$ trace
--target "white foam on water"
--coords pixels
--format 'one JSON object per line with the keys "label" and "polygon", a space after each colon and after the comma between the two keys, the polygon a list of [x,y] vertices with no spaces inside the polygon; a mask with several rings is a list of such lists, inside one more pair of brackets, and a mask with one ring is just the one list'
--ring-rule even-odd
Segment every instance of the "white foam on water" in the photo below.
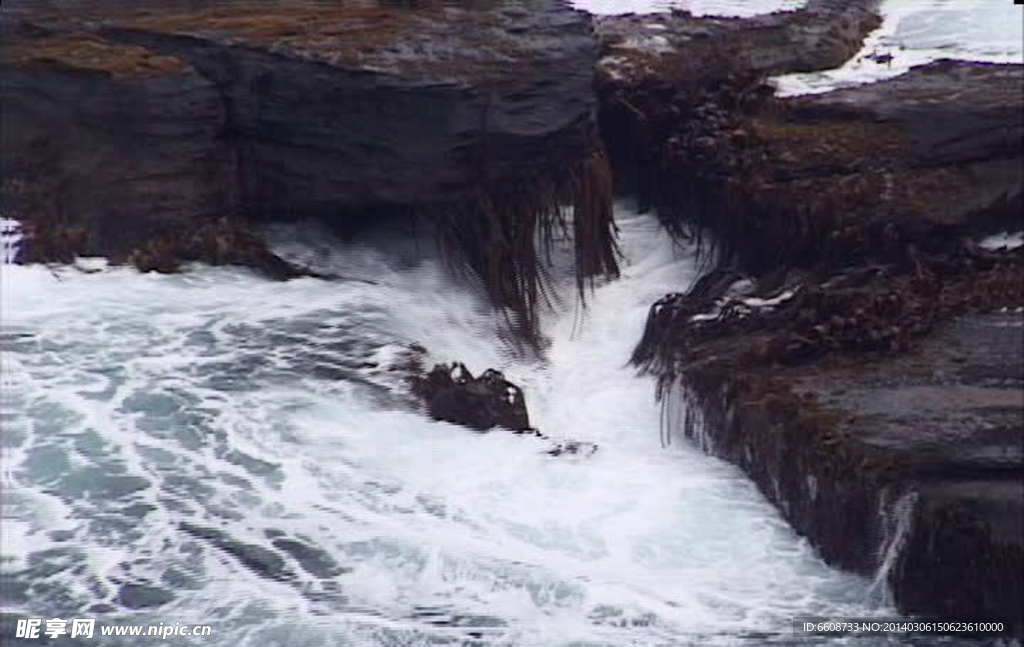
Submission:
{"label": "white foam on water", "polygon": [[[1000,63],[1024,63],[1024,7],[1012,3],[987,0],[884,0],[882,4],[883,25],[869,36],[858,54],[838,69],[811,73],[779,76],[772,80],[780,96],[789,96],[827,92],[835,89],[879,81],[906,73],[910,68],[944,58]],[[893,57],[881,62],[874,59],[880,55]]]}
{"label": "white foam on water", "polygon": [[[59,518],[39,513],[4,520],[7,580],[28,589],[5,606],[38,615],[213,624],[215,645],[445,644],[546,645],[763,644],[765,634],[786,638],[792,615],[864,615],[869,581],[827,568],[736,468],[713,459],[683,440],[662,448],[653,384],[625,365],[653,301],[688,286],[696,269],[691,252],[674,247],[653,218],[618,208],[625,259],[622,278],[595,288],[585,313],[573,308],[572,281],[565,278],[561,309],[543,325],[550,342],[546,363],[524,360],[501,341],[499,319],[436,259],[393,241],[333,246],[284,228],[282,251],[359,280],[269,282],[242,270],[197,267],[178,276],[149,275],[88,263],[93,272],[10,266],[3,268],[4,352],[20,375],[11,415],[32,429],[5,446],[4,467],[16,495],[28,502],[52,498],[61,508]],[[434,361],[464,360],[474,372],[493,366],[524,387],[533,423],[553,438],[597,442],[601,450],[590,458],[550,457],[542,440],[503,433],[479,434],[422,417],[401,393],[401,380],[378,363],[414,341],[428,348]],[[160,608],[131,610],[118,592],[124,582],[160,588],[175,598]],[[283,538],[317,549],[345,572],[310,570],[273,541]],[[224,534],[220,545],[182,530],[183,521]]]}

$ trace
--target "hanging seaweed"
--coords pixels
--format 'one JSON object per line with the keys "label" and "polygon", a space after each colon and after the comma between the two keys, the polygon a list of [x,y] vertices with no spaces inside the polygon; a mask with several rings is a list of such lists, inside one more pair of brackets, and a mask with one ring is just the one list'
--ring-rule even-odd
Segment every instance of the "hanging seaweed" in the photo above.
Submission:
{"label": "hanging seaweed", "polygon": [[517,338],[535,347],[540,345],[539,314],[551,304],[550,278],[546,270],[547,253],[557,233],[572,233],[578,294],[584,302],[588,288],[597,276],[616,277],[619,272],[612,207],[612,176],[610,166],[603,151],[597,149],[560,175],[537,174],[521,181],[486,185],[471,199],[456,205],[435,209],[432,218],[438,223],[443,246],[480,279],[492,303],[508,314],[510,327]]}

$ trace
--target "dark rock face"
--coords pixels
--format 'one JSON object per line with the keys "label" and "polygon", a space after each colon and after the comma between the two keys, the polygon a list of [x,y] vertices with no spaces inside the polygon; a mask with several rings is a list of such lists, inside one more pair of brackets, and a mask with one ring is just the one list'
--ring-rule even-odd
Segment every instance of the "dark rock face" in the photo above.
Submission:
{"label": "dark rock face", "polygon": [[229,3],[200,3],[201,11],[162,10],[141,15],[102,9],[91,33],[62,14],[39,16],[38,25],[9,28],[3,56],[4,173],[28,162],[29,153],[49,152],[77,220],[110,219],[109,209],[121,209],[139,219],[156,210],[183,222],[233,207],[268,215],[321,213],[346,207],[451,203],[476,192],[482,183],[530,175],[542,168],[555,173],[578,161],[593,149],[591,79],[596,50],[587,18],[573,11],[439,7],[417,10],[371,6],[359,3],[315,3],[258,10]]}
{"label": "dark rock face", "polygon": [[[734,122],[749,106],[761,103],[772,91],[760,85],[770,75],[828,69],[840,66],[860,49],[864,37],[881,24],[877,0],[810,0],[803,9],[745,19],[697,17],[683,11],[657,16],[624,16],[599,19],[596,29],[602,50],[595,84],[599,95],[601,128],[622,188],[637,193],[642,205],[693,207],[697,204],[674,204],[675,187],[684,181],[676,168],[671,168],[672,152],[680,142],[704,137],[703,131],[713,125],[708,118],[713,110],[720,121]],[[699,162],[701,169],[719,156],[712,151],[724,142],[704,147],[707,154]]]}
{"label": "dark rock face", "polygon": [[129,609],[143,609],[161,606],[173,601],[174,595],[170,592],[163,589],[142,584],[129,583],[122,585],[117,596],[117,602]]}
{"label": "dark rock face", "polygon": [[592,79],[597,50],[588,16],[548,0],[527,9],[515,2],[420,3],[408,8],[385,2],[238,3],[205,1],[147,4],[143,10],[124,3],[55,0],[46,4],[20,3],[0,23],[4,45],[0,53],[0,100],[3,110],[2,165],[4,212],[26,222],[36,260],[65,260],[77,253],[100,254],[121,262],[140,249],[217,219],[319,217],[339,225],[411,210],[443,221],[451,244],[480,275],[496,304],[517,312],[526,336],[534,334],[538,284],[534,235],[561,218],[559,206],[574,205],[580,278],[615,273],[610,171],[597,137]]}
{"label": "dark rock face", "polygon": [[247,208],[270,214],[316,212],[350,206],[451,203],[489,181],[531,174],[539,162],[553,172],[576,162],[593,148],[590,129],[594,105],[589,83],[596,50],[586,18],[573,12],[437,6],[421,10],[328,3],[311,3],[261,14],[229,5],[205,12],[120,21],[102,32],[107,38],[135,43],[185,59],[218,87],[227,110],[227,126],[241,142],[240,189]]}
{"label": "dark rock face", "polygon": [[830,563],[868,575],[883,574],[899,608],[912,614],[1019,619],[1024,577],[1024,418],[1022,328],[1024,251],[988,253],[971,240],[993,229],[1021,229],[1024,66],[938,61],[890,81],[813,96],[777,99],[763,81],[768,75],[836,66],[855,52],[866,32],[878,24],[874,2],[810,2],[807,10],[749,20],[706,20],[679,13],[653,20],[630,17],[603,20],[598,29],[605,50],[598,76],[603,131],[618,169],[635,172],[633,187],[679,237],[711,232],[718,266],[684,294],[669,295],[656,304],[633,360],[660,376],[659,395],[681,388],[688,412],[683,430],[714,453],[741,466],[798,531],[807,537]]}
{"label": "dark rock face", "polygon": [[413,390],[425,403],[429,414],[433,419],[461,425],[479,431],[488,431],[498,427],[517,432],[530,431],[529,418],[521,389],[505,379],[501,373],[492,369],[475,378],[461,363],[450,365],[438,365],[426,375],[414,378],[412,384]]}
{"label": "dark rock face", "polygon": [[[219,135],[225,119],[224,107],[214,83],[183,62],[140,49],[83,37],[59,42],[49,39],[16,45],[4,42],[0,97],[3,113],[2,148],[3,199],[5,212],[25,221],[30,230],[30,253],[47,260],[66,260],[67,255],[107,253],[122,261],[130,250],[157,231],[229,213],[229,184],[224,181],[233,155]],[[21,47],[31,49],[33,55],[46,58],[75,57],[85,66],[124,65],[124,71],[110,72],[54,66],[50,69],[18,64]]]}

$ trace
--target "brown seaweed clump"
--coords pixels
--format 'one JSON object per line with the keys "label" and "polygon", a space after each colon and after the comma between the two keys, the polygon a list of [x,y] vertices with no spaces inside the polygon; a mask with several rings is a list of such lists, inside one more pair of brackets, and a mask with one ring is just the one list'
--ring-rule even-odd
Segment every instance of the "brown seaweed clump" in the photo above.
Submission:
{"label": "brown seaweed clump", "polygon": [[[579,295],[584,298],[588,287],[597,276],[617,277],[619,272],[612,204],[613,194],[611,167],[603,151],[595,151],[559,177],[539,175],[514,184],[507,183],[481,191],[475,199],[443,210],[435,218],[440,224],[443,245],[450,250],[481,280],[492,303],[509,311],[513,332],[534,345],[539,342],[539,315],[550,303],[550,287],[545,271],[545,249],[551,245],[556,233],[570,233],[574,246],[576,279]],[[566,206],[573,208],[571,218],[565,211]]]}
{"label": "brown seaweed clump", "polygon": [[957,253],[930,255],[910,251],[904,264],[859,266],[821,275],[782,271],[756,281],[732,269],[715,270],[696,283],[689,293],[668,295],[652,307],[642,340],[633,354],[633,363],[660,375],[666,383],[716,367],[751,373],[775,366],[806,364],[830,359],[862,361],[908,350],[939,323],[965,313],[985,313],[1024,306],[1024,249],[998,252],[987,251],[965,244]]}

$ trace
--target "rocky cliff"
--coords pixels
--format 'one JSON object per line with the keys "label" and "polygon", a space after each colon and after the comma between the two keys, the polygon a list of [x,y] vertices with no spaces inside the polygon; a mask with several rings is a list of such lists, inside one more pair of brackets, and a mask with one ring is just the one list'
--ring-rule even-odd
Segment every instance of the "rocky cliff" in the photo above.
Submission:
{"label": "rocky cliff", "polygon": [[38,261],[90,252],[122,260],[169,234],[225,217],[235,219],[317,217],[341,224],[411,209],[438,218],[497,302],[518,312],[530,328],[537,291],[533,234],[568,204],[576,207],[581,277],[616,271],[611,235],[609,172],[595,130],[592,79],[597,50],[588,17],[546,0],[537,6],[503,3],[273,3],[198,2],[145,5],[144,11],[121,3],[52,2],[38,7],[23,3],[5,12],[0,68],[3,140],[4,209],[23,219],[38,240],[28,250]]}

